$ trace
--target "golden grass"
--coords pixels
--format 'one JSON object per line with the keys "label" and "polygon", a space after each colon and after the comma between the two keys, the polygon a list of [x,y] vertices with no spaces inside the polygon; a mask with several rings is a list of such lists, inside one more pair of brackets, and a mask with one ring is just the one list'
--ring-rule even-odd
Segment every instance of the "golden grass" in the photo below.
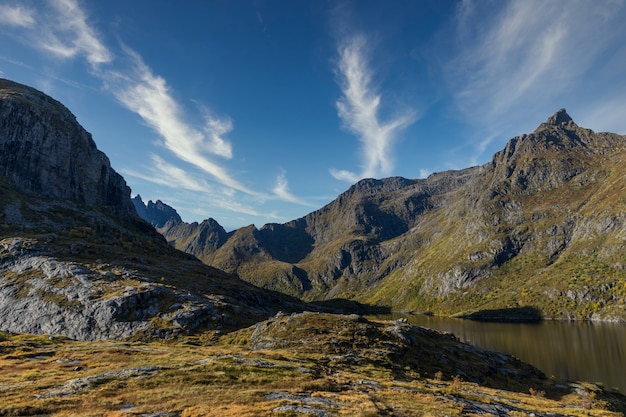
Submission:
{"label": "golden grass", "polygon": [[[282,416],[303,415],[296,412],[297,408],[325,410],[336,416],[445,416],[466,415],[466,401],[482,404],[499,403],[527,412],[562,413],[566,406],[568,415],[614,416],[624,415],[610,410],[609,402],[600,398],[605,393],[596,386],[585,384],[582,394],[568,390],[555,396],[549,381],[530,392],[517,392],[485,387],[448,376],[436,375],[433,379],[420,377],[414,372],[404,371],[405,379],[399,382],[383,363],[328,362],[320,353],[286,349],[251,351],[244,342],[251,332],[245,330],[241,335],[224,337],[221,342],[210,344],[201,343],[212,338],[207,336],[182,338],[176,341],[143,343],[113,342],[79,342],[42,336],[0,334],[0,416],[26,415],[75,416],[130,416],[162,412],[172,412],[184,416]],[[134,374],[122,374],[123,370],[139,370]],[[550,395],[536,395],[542,389]],[[76,389],[60,389],[73,385]]]}

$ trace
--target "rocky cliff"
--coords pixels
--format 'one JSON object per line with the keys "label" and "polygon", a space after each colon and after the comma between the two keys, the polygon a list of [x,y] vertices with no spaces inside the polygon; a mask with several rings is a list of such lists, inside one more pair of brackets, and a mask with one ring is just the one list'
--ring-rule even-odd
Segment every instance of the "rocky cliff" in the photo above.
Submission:
{"label": "rocky cliff", "polygon": [[81,127],[69,110],[57,101],[32,88],[4,79],[0,79],[0,175],[21,191],[27,194],[49,198],[80,201],[90,207],[104,207],[123,215],[135,215],[130,199],[130,191],[123,178],[112,169],[106,155],[98,150],[90,134]]}
{"label": "rocky cliff", "polygon": [[200,328],[222,329],[250,324],[283,310],[299,310],[306,307],[297,300],[257,288],[219,270],[206,266],[196,259],[170,247],[162,236],[137,216],[125,180],[112,169],[106,156],[96,148],[94,141],[64,106],[37,90],[6,80],[0,80],[0,331],[53,334],[84,340],[166,337]]}
{"label": "rocky cliff", "polygon": [[283,224],[270,224],[258,229],[252,226],[240,229],[218,239],[183,224],[172,224],[160,230],[172,244],[197,256],[205,262],[233,273],[255,284],[310,299],[344,297],[399,309],[426,310],[444,314],[464,314],[483,309],[504,311],[530,305],[545,316],[567,318],[626,319],[626,215],[626,137],[614,134],[595,132],[579,127],[562,108],[531,133],[515,137],[484,166],[433,174],[426,179],[414,180],[399,178],[361,180],[328,205],[302,218]]}

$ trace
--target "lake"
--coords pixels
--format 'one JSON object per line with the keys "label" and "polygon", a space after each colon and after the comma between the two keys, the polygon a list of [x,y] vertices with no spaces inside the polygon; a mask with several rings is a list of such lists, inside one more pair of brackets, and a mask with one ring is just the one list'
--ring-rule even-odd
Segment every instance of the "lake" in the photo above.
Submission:
{"label": "lake", "polygon": [[462,341],[480,347],[510,354],[540,369],[549,377],[574,381],[601,382],[605,388],[617,388],[621,393],[626,393],[626,324],[620,323],[596,322],[544,321],[534,323],[507,323],[485,322],[420,315],[394,315],[379,318],[389,319],[407,318],[412,324],[440,331],[453,333]]}

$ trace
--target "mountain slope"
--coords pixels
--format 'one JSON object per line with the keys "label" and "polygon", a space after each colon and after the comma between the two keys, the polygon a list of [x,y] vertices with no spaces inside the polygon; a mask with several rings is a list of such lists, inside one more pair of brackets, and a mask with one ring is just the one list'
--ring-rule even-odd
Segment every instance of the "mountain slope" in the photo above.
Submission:
{"label": "mountain slope", "polygon": [[106,156],[98,150],[90,135],[77,123],[73,115],[60,103],[32,88],[6,80],[0,80],[0,331],[57,334],[84,340],[111,339],[168,336],[202,327],[217,329],[248,325],[283,310],[301,310],[305,306],[297,300],[257,288],[170,247],[162,236],[137,216],[125,180],[112,169]]}
{"label": "mountain slope", "polygon": [[206,231],[217,231],[219,225],[171,224],[160,230],[174,246],[197,256],[208,264],[221,268],[257,285],[310,299],[343,297],[399,309],[434,311],[443,314],[464,314],[486,309],[504,311],[530,305],[545,316],[567,318],[626,319],[626,137],[614,134],[594,132],[576,125],[565,110],[559,110],[533,132],[513,138],[488,164],[463,170],[438,173],[422,180],[395,178],[361,180],[328,205],[300,219],[283,224],[268,224],[259,230],[252,226],[240,229],[218,239]]}

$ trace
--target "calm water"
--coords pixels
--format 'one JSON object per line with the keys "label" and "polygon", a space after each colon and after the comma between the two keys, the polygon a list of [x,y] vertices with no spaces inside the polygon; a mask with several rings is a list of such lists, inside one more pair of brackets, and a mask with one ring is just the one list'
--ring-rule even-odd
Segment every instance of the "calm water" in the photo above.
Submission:
{"label": "calm water", "polygon": [[626,324],[609,323],[546,321],[534,324],[520,323],[492,323],[418,315],[392,316],[392,318],[406,317],[412,324],[433,329],[452,333],[465,342],[488,349],[511,354],[539,368],[548,376],[574,381],[602,382],[606,388],[618,388],[622,393],[626,393]]}

